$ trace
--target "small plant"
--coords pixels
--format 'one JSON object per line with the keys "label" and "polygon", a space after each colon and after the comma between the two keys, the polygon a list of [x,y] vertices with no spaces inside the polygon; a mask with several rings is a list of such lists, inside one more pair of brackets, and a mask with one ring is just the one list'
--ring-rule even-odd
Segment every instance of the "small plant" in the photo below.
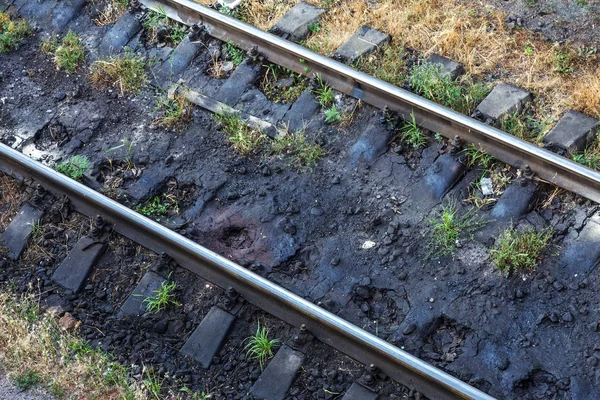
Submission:
{"label": "small plant", "polygon": [[496,159],[488,154],[482,149],[471,143],[461,152],[466,156],[467,162],[467,167],[479,166],[485,169],[491,168],[496,161]]}
{"label": "small plant", "polygon": [[140,90],[147,81],[147,76],[144,69],[145,65],[145,61],[127,49],[123,54],[112,57],[107,60],[96,61],[92,66],[91,81],[102,86],[110,86],[119,90],[123,96],[126,93],[134,93]]}
{"label": "small plant", "polygon": [[526,46],[524,51],[527,56],[532,56],[534,53],[534,51],[532,47],[528,46]]}
{"label": "small plant", "polygon": [[29,224],[31,227],[30,231],[33,238],[40,238],[42,234],[41,223],[41,221],[37,220],[39,221],[30,223]]}
{"label": "small plant", "polygon": [[29,369],[23,373],[19,374],[14,377],[14,382],[17,387],[22,390],[26,390],[30,388],[43,382],[42,378],[39,374],[32,370]]}
{"label": "small plant", "polygon": [[[187,34],[187,30],[185,26],[173,20],[168,17],[163,7],[156,7],[149,10],[142,22],[142,26],[146,29],[146,38],[151,43],[155,43],[159,41],[159,39],[170,42],[175,46],[179,44],[184,39]],[[167,33],[165,37],[159,38],[159,33],[162,28],[166,29]]]}
{"label": "small plant", "polygon": [[164,194],[161,196],[156,196],[141,205],[134,207],[135,211],[148,217],[160,221],[166,218],[171,214],[177,214],[179,210],[178,202],[175,196],[171,194]]}
{"label": "small plant", "polygon": [[25,20],[13,21],[8,13],[0,12],[0,53],[6,53],[15,50],[20,45],[24,38],[32,32],[31,28]]}
{"label": "small plant", "polygon": [[423,147],[427,144],[427,140],[426,136],[423,131],[418,125],[415,118],[414,113],[411,113],[411,119],[405,122],[400,130],[400,134],[402,141],[409,145],[414,149],[418,149]]}
{"label": "small plant", "polygon": [[146,310],[151,313],[154,314],[158,313],[164,310],[170,306],[179,306],[180,304],[175,300],[175,296],[176,282],[172,281],[169,283],[163,281],[160,288],[154,291],[154,295],[145,298],[142,303],[146,305]]}
{"label": "small plant", "polygon": [[228,139],[233,145],[235,149],[245,156],[252,153],[261,147],[265,139],[265,135],[260,132],[249,127],[246,122],[241,119],[237,114],[213,114],[213,119],[229,134]]}
{"label": "small plant", "polygon": [[305,169],[312,171],[318,160],[326,154],[325,150],[318,144],[312,141],[308,140],[305,134],[301,132],[294,133],[288,133],[280,137],[275,139],[271,146],[273,151],[278,154],[291,157],[292,161],[301,171]]}
{"label": "small plant", "polygon": [[572,155],[572,160],[585,166],[591,169],[598,170],[600,167],[600,154],[597,153],[591,150],[586,149],[581,153]]}
{"label": "small plant", "polygon": [[164,398],[161,396],[162,388],[162,383],[153,371],[152,371],[145,366],[143,366],[143,372],[145,377],[142,383],[149,395],[150,395],[157,400]]}
{"label": "small plant", "polygon": [[161,115],[153,121],[155,125],[176,130],[177,131],[183,131],[191,119],[191,107],[183,95],[178,95],[171,99],[164,97],[160,97],[157,101],[155,112],[159,111]]}
{"label": "small plant", "polygon": [[480,83],[474,84],[470,81],[464,81],[460,84],[452,80],[450,76],[440,64],[425,62],[420,65],[413,68],[409,79],[412,89],[424,97],[461,113],[470,114],[474,108],[487,94],[489,90],[487,86]]}
{"label": "small plant", "polygon": [[[303,91],[307,89],[309,84],[308,79],[286,68],[273,64],[264,65],[265,71],[260,87],[269,100],[275,102],[288,103],[292,103],[299,98]],[[284,85],[281,82],[289,82]]]}
{"label": "small plant", "polygon": [[58,69],[62,69],[69,73],[74,72],[79,64],[85,59],[85,51],[80,39],[74,31],[70,30],[63,38],[60,46],[56,38],[50,41],[44,41],[42,44],[41,49],[46,53],[54,55],[54,61]]}
{"label": "small plant", "polygon": [[560,74],[569,74],[574,72],[574,68],[573,65],[574,61],[572,56],[568,50],[564,51],[559,50],[555,50],[554,55],[554,59],[553,63],[554,67],[554,71]]}
{"label": "small plant", "polygon": [[319,32],[321,29],[320,24],[318,23],[312,23],[307,26],[309,32],[314,34],[315,33]]}
{"label": "small plant", "polygon": [[260,367],[263,371],[265,362],[270,358],[273,357],[273,348],[279,345],[279,339],[269,339],[269,332],[265,327],[261,327],[260,322],[258,322],[257,330],[255,334],[246,339],[248,342],[244,348],[247,351],[246,356],[259,361]]}
{"label": "small plant", "polygon": [[56,168],[57,171],[73,179],[78,181],[82,179],[90,167],[89,163],[89,159],[85,156],[73,156],[67,161],[62,162],[57,165]]}
{"label": "small plant", "polygon": [[532,227],[520,232],[512,227],[503,232],[497,240],[497,245],[495,249],[490,250],[491,259],[496,268],[506,276],[508,276],[514,272],[530,272],[535,270],[541,253],[548,244],[553,235],[553,230],[547,229],[538,232]]}
{"label": "small plant", "polygon": [[318,74],[315,79],[316,79],[317,87],[313,91],[321,107],[326,108],[333,104],[335,97],[334,91],[330,86],[323,82],[321,77]]}
{"label": "small plant", "polygon": [[224,49],[225,49],[229,57],[233,63],[235,67],[239,66],[243,61],[245,57],[245,53],[244,50],[240,49],[230,42],[226,42],[224,45]]}
{"label": "small plant", "polygon": [[433,217],[428,220],[431,227],[431,236],[429,244],[431,256],[438,257],[449,255],[453,255],[459,240],[465,234],[472,233],[484,225],[484,221],[479,217],[473,209],[472,209],[461,215],[458,210],[456,203],[452,202],[442,206],[440,211]]}
{"label": "small plant", "polygon": [[332,105],[332,106],[324,111],[325,117],[325,122],[329,124],[331,124],[337,122],[341,120],[341,115],[339,110],[336,105]]}

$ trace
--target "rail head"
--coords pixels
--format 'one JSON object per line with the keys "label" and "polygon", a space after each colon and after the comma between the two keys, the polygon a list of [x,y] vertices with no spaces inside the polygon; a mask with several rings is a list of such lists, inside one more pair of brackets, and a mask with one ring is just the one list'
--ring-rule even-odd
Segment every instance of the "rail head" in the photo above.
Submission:
{"label": "rail head", "polygon": [[528,167],[539,179],[555,185],[594,201],[600,203],[600,173],[559,155],[515,137],[475,119],[447,108],[408,91],[356,70],[344,64],[316,53],[295,43],[288,41],[268,32],[263,31],[212,9],[189,0],[140,0],[148,8],[163,8],[169,17],[188,25],[200,23],[207,27],[211,36],[233,43],[247,49],[254,46],[267,60],[309,77],[318,74],[336,90],[358,98],[367,103],[380,108],[386,106],[391,110],[397,111],[406,118],[413,113],[419,126],[449,138],[458,136],[467,142],[478,145],[491,155],[518,168]]}
{"label": "rail head", "polygon": [[53,194],[68,197],[72,206],[79,212],[90,217],[101,215],[114,226],[115,231],[156,252],[165,252],[183,267],[221,287],[233,287],[249,302],[294,326],[305,324],[311,333],[321,341],[367,365],[374,364],[394,380],[436,399],[494,399],[492,397],[327,311],[283,288],[122,205],[3,144],[0,144],[0,171],[22,178],[29,178],[41,184]]}

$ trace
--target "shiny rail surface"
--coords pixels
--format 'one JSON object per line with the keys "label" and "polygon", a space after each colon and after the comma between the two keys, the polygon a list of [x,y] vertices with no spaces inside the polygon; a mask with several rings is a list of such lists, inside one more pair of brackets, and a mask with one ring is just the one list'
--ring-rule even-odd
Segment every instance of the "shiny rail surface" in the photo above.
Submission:
{"label": "shiny rail surface", "polygon": [[322,342],[367,365],[374,364],[395,381],[416,389],[432,399],[494,399],[492,397],[398,348],[279,286],[126,207],[3,144],[0,144],[0,170],[20,179],[32,179],[57,196],[66,196],[75,210],[89,217],[100,215],[119,233],[157,253],[165,252],[181,266],[222,288],[232,287],[248,301],[265,311],[296,327],[305,324],[309,332]]}
{"label": "shiny rail surface", "polygon": [[222,14],[217,11],[188,0],[139,0],[148,8],[163,8],[169,17],[187,25],[203,23],[211,36],[225,41],[229,41],[244,49],[249,49],[255,46],[259,53],[271,62],[290,69],[309,78],[316,74],[336,90],[360,99],[364,102],[380,108],[386,107],[397,112],[406,120],[412,112],[420,126],[451,139],[457,136],[467,142],[477,145],[496,158],[523,170],[531,170],[537,179],[547,182],[600,203],[600,173],[549,151],[515,137],[470,117],[461,114],[400,88],[351,68],[346,65],[313,52],[301,46]]}

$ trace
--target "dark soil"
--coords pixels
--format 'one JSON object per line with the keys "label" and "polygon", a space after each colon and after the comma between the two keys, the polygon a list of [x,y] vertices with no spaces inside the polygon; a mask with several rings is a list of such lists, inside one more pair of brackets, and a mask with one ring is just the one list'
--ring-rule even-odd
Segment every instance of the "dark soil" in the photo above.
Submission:
{"label": "dark soil", "polygon": [[[429,217],[439,209],[439,201],[428,196],[423,177],[439,155],[450,150],[432,139],[429,148],[417,153],[396,153],[386,148],[369,158],[358,150],[369,147],[369,139],[361,136],[368,127],[378,123],[378,111],[363,106],[350,127],[343,130],[322,123],[322,115],[317,117],[311,133],[329,152],[311,172],[301,172],[284,157],[255,155],[245,158],[236,153],[206,111],[193,109],[193,121],[181,135],[152,125],[155,100],[161,93],[148,88],[137,96],[119,97],[113,92],[90,87],[84,72],[70,76],[55,70],[49,59],[38,50],[39,42],[32,38],[16,52],[1,57],[0,73],[0,140],[51,166],[72,154],[88,155],[94,166],[85,182],[131,206],[167,192],[171,186],[194,189],[180,203],[179,215],[186,224],[175,224],[180,233],[245,266],[255,266],[260,274],[375,334],[499,398],[556,399],[600,398],[598,350],[597,269],[566,277],[560,261],[561,252],[577,239],[580,231],[598,207],[568,194],[547,202],[551,189],[544,189],[532,211],[514,222],[518,227],[554,228],[553,248],[544,253],[537,271],[504,278],[490,265],[489,254],[499,227],[492,221],[484,234],[460,241],[455,257],[431,258]],[[118,357],[124,362],[153,362],[161,372],[174,372],[176,378],[222,392],[223,398],[242,398],[259,371],[256,363],[245,360],[239,345],[261,317],[278,337],[286,338],[290,328],[248,307],[214,366],[207,372],[179,356],[177,351],[211,305],[215,295],[202,281],[179,270],[173,277],[180,285],[180,297],[184,306],[157,316],[146,315],[141,321],[120,321],[110,317],[155,257],[127,242],[108,251],[83,294],[66,297],[76,316],[84,320],[82,334],[106,350],[122,349]],[[329,393],[347,388],[360,367],[338,368],[331,350],[318,344],[303,374],[296,380],[293,398],[334,398]],[[34,267],[13,266],[8,272],[23,285],[35,277],[50,285],[48,278],[63,256],[49,248],[49,261]],[[206,76],[210,56],[203,52],[186,75],[211,95],[222,82]],[[457,200],[462,211],[468,186],[482,175],[477,170],[468,172],[445,197]],[[261,98],[268,118],[289,105],[273,104]],[[254,103],[243,103],[259,92],[255,87],[243,96],[239,107],[252,107]],[[86,31],[92,43],[101,29]],[[388,135],[386,126],[379,125],[382,135]],[[125,140],[129,145],[110,151]],[[109,175],[115,184],[105,187]],[[168,320],[166,331],[159,321]],[[198,297],[212,300],[194,302]]]}
{"label": "dark soil", "polygon": [[586,45],[591,48],[598,48],[600,41],[599,29],[600,25],[600,2],[593,0],[520,0],[513,1],[497,0],[485,1],[505,11],[508,15],[507,22],[517,26],[521,26],[540,33],[550,41],[562,43],[569,41],[577,45]]}

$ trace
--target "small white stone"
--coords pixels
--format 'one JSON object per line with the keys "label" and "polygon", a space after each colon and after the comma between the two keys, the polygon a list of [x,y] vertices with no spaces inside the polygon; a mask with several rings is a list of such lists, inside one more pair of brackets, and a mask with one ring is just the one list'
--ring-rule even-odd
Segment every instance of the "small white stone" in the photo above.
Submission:
{"label": "small white stone", "polygon": [[364,242],[361,247],[363,249],[370,249],[376,246],[376,243],[372,241],[368,240]]}
{"label": "small white stone", "polygon": [[491,195],[494,193],[493,190],[493,186],[491,178],[482,178],[480,182],[481,191],[484,196]]}

